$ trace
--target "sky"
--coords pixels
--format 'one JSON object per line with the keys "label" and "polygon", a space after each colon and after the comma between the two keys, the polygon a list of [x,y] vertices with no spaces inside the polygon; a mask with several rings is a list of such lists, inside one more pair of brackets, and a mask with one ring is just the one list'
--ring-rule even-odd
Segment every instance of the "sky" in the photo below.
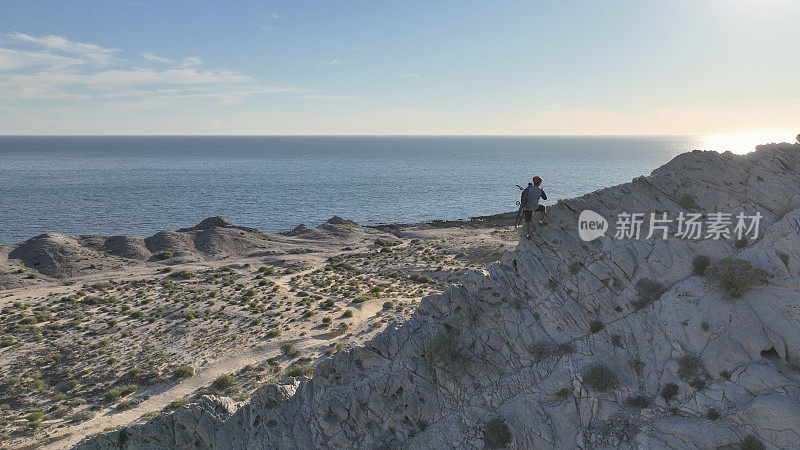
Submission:
{"label": "sky", "polygon": [[0,134],[338,134],[715,135],[737,133],[781,133],[793,136],[800,131],[800,4],[797,0],[533,1],[439,0],[419,1],[181,1],[57,1],[3,0],[0,17]]}

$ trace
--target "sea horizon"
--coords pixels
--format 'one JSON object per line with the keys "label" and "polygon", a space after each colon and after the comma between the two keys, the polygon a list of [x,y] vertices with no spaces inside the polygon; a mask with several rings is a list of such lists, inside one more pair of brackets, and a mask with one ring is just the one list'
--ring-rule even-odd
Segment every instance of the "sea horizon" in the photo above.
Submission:
{"label": "sea horizon", "polygon": [[524,185],[533,175],[541,175],[552,204],[558,199],[574,197],[645,175],[682,152],[701,148],[703,140],[693,136],[343,136],[270,136],[138,135],[54,136],[1,136],[0,145],[0,208],[7,212],[0,235],[0,245],[11,244],[48,232],[71,235],[98,234],[148,236],[158,231],[194,225],[204,218],[219,215],[234,223],[271,232],[287,231],[302,223],[313,227],[335,215],[369,225],[465,219],[515,210],[519,192],[516,185]]}

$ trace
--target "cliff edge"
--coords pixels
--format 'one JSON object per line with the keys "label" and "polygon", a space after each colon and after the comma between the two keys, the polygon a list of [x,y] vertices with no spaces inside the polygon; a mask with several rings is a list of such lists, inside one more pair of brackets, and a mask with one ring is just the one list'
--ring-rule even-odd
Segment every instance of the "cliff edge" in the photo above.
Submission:
{"label": "cliff edge", "polygon": [[[769,144],[748,155],[695,151],[681,155],[644,178],[560,202],[551,208],[549,223],[483,271],[471,272],[441,295],[427,296],[409,321],[391,326],[366,344],[320,361],[312,378],[287,379],[284,384],[263,386],[246,404],[212,396],[145,423],[86,439],[76,448],[496,448],[709,448],[759,442],[768,447],[800,448],[800,196],[800,144]],[[685,239],[674,237],[676,222],[670,225],[668,238],[615,239],[612,234],[586,243],[578,235],[578,214],[588,208],[613,223],[628,213],[703,214],[707,220],[716,212],[762,216],[757,239]]]}

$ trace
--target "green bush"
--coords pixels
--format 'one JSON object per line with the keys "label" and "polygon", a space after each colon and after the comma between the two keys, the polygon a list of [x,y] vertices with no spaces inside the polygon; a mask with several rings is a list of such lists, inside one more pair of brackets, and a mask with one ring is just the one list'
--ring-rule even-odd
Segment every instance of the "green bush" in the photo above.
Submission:
{"label": "green bush", "polygon": [[329,309],[334,307],[335,305],[335,303],[333,299],[327,299],[321,303],[321,307],[325,309]]}
{"label": "green bush", "polygon": [[367,301],[371,299],[371,297],[366,295],[359,295],[352,300],[352,303],[361,303]]}
{"label": "green bush", "polygon": [[698,255],[693,258],[692,263],[693,271],[693,275],[700,276],[704,275],[706,270],[711,262],[709,257],[705,255]]}
{"label": "green bush", "polygon": [[178,367],[174,370],[173,374],[175,378],[182,379],[189,378],[195,374],[194,368],[188,365],[183,365]]}
{"label": "green bush", "polygon": [[712,266],[706,269],[706,276],[713,281],[726,293],[731,297],[737,298],[753,287],[765,284],[769,278],[769,274],[765,271],[758,268],[754,268],[749,261],[743,259],[723,258],[717,266]]}
{"label": "green bush", "polygon": [[290,377],[313,377],[313,367],[308,365],[296,365],[287,370],[286,375]]}
{"label": "green bush", "polygon": [[422,284],[427,284],[432,283],[434,282],[433,278],[427,275],[420,274],[418,273],[414,273],[409,276],[409,277],[411,281]]}
{"label": "green bush", "polygon": [[693,211],[699,209],[699,207],[696,202],[694,197],[688,194],[683,194],[677,199],[676,203],[682,208],[686,210]]}
{"label": "green bush", "polygon": [[636,284],[637,296],[641,299],[650,302],[657,300],[662,296],[665,291],[665,289],[661,283],[648,279],[641,279]]}
{"label": "green bush", "polygon": [[0,341],[0,348],[4,348],[9,347],[15,344],[15,340],[11,338],[5,338],[1,340]]}
{"label": "green bush", "polygon": [[765,445],[759,441],[756,437],[752,435],[748,435],[745,439],[740,442],[739,447],[742,450],[766,450]]}
{"label": "green bush", "polygon": [[349,310],[345,310],[341,317],[344,318],[349,318],[353,317],[353,311],[348,309]]}
{"label": "green bush", "polygon": [[691,354],[687,354],[680,358],[678,362],[678,369],[677,373],[680,378],[687,380],[691,380],[705,374],[705,368],[703,362],[698,356]]}
{"label": "green bush", "polygon": [[455,331],[442,331],[429,339],[425,347],[424,356],[430,368],[439,368],[453,374],[462,372],[467,361],[466,358],[458,347],[457,340],[457,335]]}
{"label": "green bush", "polygon": [[330,317],[326,317],[322,318],[322,321],[321,321],[324,326],[327,326],[331,324],[332,320]]}
{"label": "green bush", "polygon": [[172,272],[170,276],[188,280],[189,279],[196,277],[196,273],[186,270],[179,270],[181,271]]}
{"label": "green bush", "polygon": [[597,333],[601,331],[605,328],[605,325],[600,321],[595,320],[590,323],[589,330],[590,333],[593,334]]}
{"label": "green bush", "polygon": [[266,332],[265,336],[269,338],[276,337],[280,336],[282,334],[282,330],[278,328],[272,328]]}
{"label": "green bush", "polygon": [[223,391],[230,388],[234,386],[236,382],[236,377],[232,374],[225,374],[221,375],[214,380],[212,384],[212,388],[218,391]]}
{"label": "green bush", "polygon": [[281,352],[286,356],[290,356],[289,357],[297,355],[299,352],[295,347],[293,343],[284,343],[280,348]]}
{"label": "green bush", "polygon": [[660,394],[663,399],[667,402],[669,402],[677,396],[679,392],[679,387],[674,383],[670,382],[665,385],[662,389]]}
{"label": "green bush", "polygon": [[487,423],[484,428],[483,439],[488,448],[506,448],[511,441],[513,436],[509,427],[501,420],[496,418]]}
{"label": "green bush", "polygon": [[614,388],[617,384],[616,376],[606,365],[599,363],[594,363],[586,368],[583,374],[583,381],[594,390],[600,392],[604,392]]}
{"label": "green bush", "polygon": [[383,248],[395,246],[400,244],[400,242],[396,241],[391,241],[387,239],[381,238],[379,238],[375,240],[375,244],[380,247],[385,247]]}
{"label": "green bush", "polygon": [[390,309],[394,307],[394,303],[391,301],[387,301],[383,303],[383,308],[386,309]]}
{"label": "green bush", "polygon": [[533,343],[528,347],[528,350],[531,354],[535,362],[540,362],[546,359],[552,355],[552,345],[550,342],[541,340]]}
{"label": "green bush", "polygon": [[159,260],[165,260],[169,259],[173,257],[173,252],[168,250],[164,250],[157,252],[155,256]]}

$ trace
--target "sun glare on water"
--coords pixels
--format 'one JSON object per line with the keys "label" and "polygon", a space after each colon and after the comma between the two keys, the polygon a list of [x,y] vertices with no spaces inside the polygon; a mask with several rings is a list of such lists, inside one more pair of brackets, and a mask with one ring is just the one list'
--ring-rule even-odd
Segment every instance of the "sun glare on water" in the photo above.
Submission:
{"label": "sun glare on water", "polygon": [[764,131],[758,132],[713,135],[705,137],[703,144],[703,149],[721,152],[730,151],[736,154],[744,154],[754,151],[756,145],[771,143],[778,143],[782,142],[795,143],[797,138],[795,133],[786,131]]}

